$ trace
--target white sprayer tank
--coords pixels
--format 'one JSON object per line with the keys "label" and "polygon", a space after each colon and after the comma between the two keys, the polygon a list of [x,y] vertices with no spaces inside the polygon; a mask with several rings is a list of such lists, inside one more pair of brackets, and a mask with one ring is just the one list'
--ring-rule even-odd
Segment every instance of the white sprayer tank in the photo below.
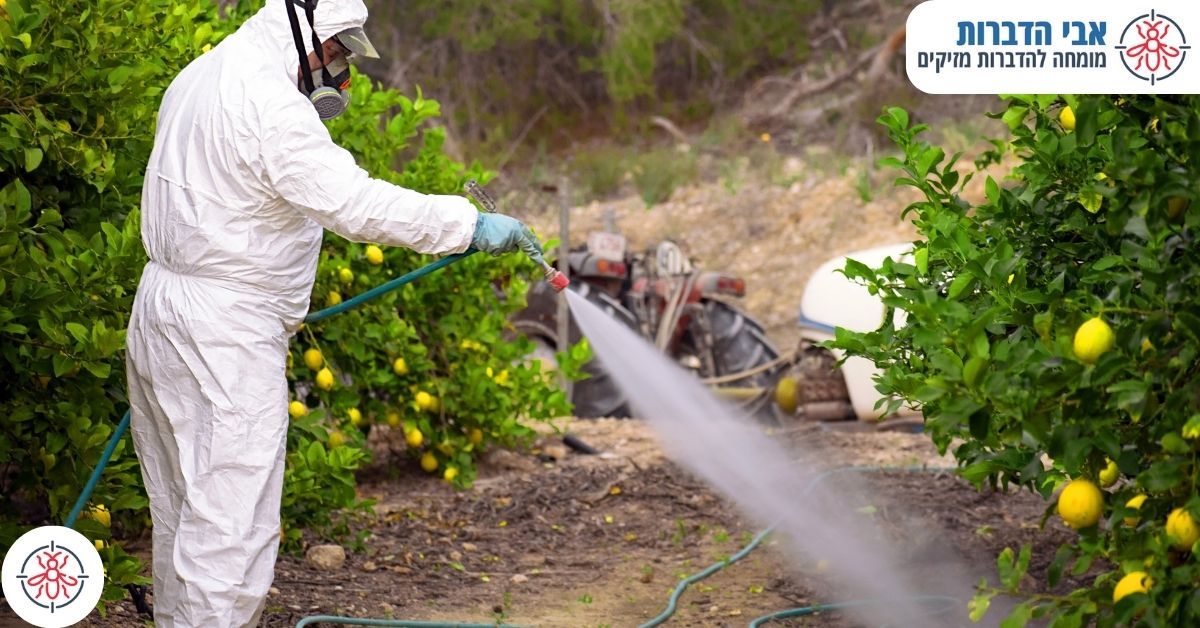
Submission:
{"label": "white sprayer tank", "polygon": [[[850,280],[839,271],[845,267],[846,258],[853,259],[872,268],[879,268],[885,258],[912,264],[911,242],[857,251],[831,260],[821,265],[810,278],[801,299],[800,316],[801,337],[817,342],[832,339],[837,327],[859,332],[871,331],[879,328],[883,321],[885,309],[880,298],[869,293],[866,287]],[[874,407],[882,395],[875,389],[874,378],[879,371],[871,361],[858,357],[849,357],[841,367],[854,411],[859,419],[868,420],[878,418],[883,409]],[[845,354],[841,350],[831,349],[839,361]],[[897,324],[903,324],[903,312],[898,312],[895,320]],[[900,413],[914,413],[911,408],[903,407]]]}

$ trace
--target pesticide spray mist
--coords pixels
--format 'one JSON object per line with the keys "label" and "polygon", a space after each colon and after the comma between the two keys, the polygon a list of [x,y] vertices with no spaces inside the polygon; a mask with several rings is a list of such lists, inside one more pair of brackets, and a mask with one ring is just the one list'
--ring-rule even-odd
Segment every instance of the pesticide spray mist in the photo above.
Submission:
{"label": "pesticide spray mist", "polygon": [[[654,347],[572,291],[566,291],[571,311],[595,354],[624,392],[638,416],[653,428],[668,455],[724,494],[746,514],[777,531],[799,567],[826,561],[829,579],[840,600],[869,600],[874,602],[849,610],[858,620],[869,626],[919,626],[962,625],[972,577],[951,560],[937,565],[937,578],[911,582],[904,575],[890,544],[870,518],[855,509],[871,502],[860,481],[849,481],[854,473],[827,473],[840,462],[822,460],[817,452],[790,452],[761,432],[761,427],[735,407],[715,397],[697,379],[657,351]],[[930,617],[930,605],[919,600],[927,594],[948,595],[962,601],[947,608],[943,597],[941,617]]]}

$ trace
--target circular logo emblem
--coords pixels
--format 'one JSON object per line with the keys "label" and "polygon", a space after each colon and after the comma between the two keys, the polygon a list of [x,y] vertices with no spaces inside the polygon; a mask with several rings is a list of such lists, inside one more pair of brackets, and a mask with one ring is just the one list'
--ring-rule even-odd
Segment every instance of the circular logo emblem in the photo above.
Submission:
{"label": "circular logo emblem", "polygon": [[1164,80],[1176,73],[1183,63],[1190,48],[1183,30],[1172,18],[1152,10],[1150,13],[1142,15],[1132,20],[1122,32],[1119,45],[1115,46],[1126,69],[1135,76],[1154,85],[1159,81]]}
{"label": "circular logo emblem", "polygon": [[4,595],[8,604],[21,619],[40,628],[61,628],[79,622],[94,609],[102,594],[104,582],[102,561],[92,542],[79,533],[69,528],[58,526],[46,526],[31,530],[19,538],[5,556],[0,574]]}

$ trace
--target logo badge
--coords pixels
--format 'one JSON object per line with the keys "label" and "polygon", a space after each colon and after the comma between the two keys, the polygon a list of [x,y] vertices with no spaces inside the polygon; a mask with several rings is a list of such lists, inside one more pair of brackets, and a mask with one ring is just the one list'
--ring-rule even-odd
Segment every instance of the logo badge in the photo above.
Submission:
{"label": "logo badge", "polygon": [[1126,69],[1133,75],[1154,85],[1159,81],[1165,80],[1177,72],[1182,65],[1190,48],[1183,31],[1172,18],[1152,10],[1149,14],[1141,15],[1130,22],[1123,30],[1119,45],[1115,46]]}
{"label": "logo badge", "polygon": [[69,528],[58,526],[46,526],[31,530],[19,538],[5,556],[0,573],[4,595],[8,604],[20,618],[39,628],[60,628],[78,623],[94,609],[103,592],[104,576],[102,561],[92,542],[79,533]]}

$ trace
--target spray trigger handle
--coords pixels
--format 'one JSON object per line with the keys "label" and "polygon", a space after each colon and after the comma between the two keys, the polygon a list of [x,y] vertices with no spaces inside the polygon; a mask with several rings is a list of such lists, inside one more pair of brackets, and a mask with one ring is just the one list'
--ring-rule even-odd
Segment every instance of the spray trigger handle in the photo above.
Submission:
{"label": "spray trigger handle", "polygon": [[494,201],[486,191],[478,184],[476,180],[472,179],[465,184],[465,191],[487,212],[492,213],[496,213],[496,206]]}

